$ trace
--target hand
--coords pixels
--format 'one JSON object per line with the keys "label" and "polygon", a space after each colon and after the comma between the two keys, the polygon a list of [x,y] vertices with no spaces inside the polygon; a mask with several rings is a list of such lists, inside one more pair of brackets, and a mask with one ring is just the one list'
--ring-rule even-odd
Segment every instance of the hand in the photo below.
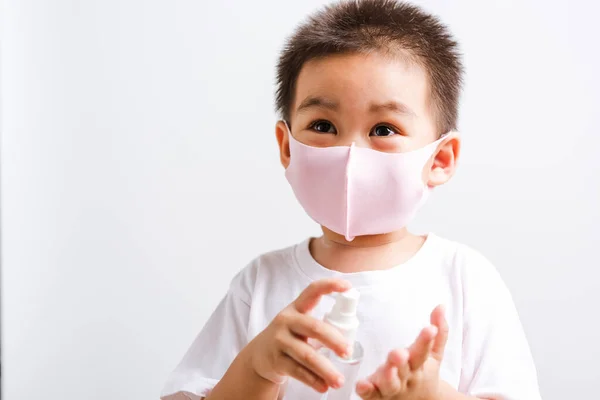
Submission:
{"label": "hand", "polygon": [[343,292],[351,288],[349,283],[338,279],[327,279],[314,282],[305,289],[296,300],[277,315],[269,326],[262,332],[244,349],[250,360],[250,364],[256,373],[263,378],[276,383],[283,383],[288,376],[296,379],[322,393],[326,392],[329,387],[340,388],[343,384],[343,376],[337,371],[329,360],[308,343],[309,338],[315,339],[342,357],[346,357],[348,350],[348,344],[339,330],[306,314],[315,308],[322,296],[334,292]]}
{"label": "hand", "polygon": [[448,335],[448,326],[444,316],[443,306],[437,306],[430,315],[431,325],[423,329],[413,344],[407,349],[397,349],[390,352],[387,361],[375,373],[365,380],[358,381],[356,389],[357,393],[363,400],[387,399],[392,400],[438,400],[442,398],[442,388],[439,377],[439,370],[443,357],[444,350]]}

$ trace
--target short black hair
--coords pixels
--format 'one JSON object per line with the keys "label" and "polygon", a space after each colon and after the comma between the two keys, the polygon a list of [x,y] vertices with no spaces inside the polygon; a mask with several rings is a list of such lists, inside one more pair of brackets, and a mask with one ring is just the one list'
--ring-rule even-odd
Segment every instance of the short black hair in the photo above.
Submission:
{"label": "short black hair", "polygon": [[307,61],[336,54],[353,53],[363,53],[379,51],[403,54],[424,68],[428,76],[434,113],[441,134],[457,128],[459,99],[462,86],[463,68],[457,42],[438,18],[409,3],[392,0],[356,0],[338,2],[327,6],[313,14],[300,26],[288,40],[280,56],[277,69],[276,107],[282,118],[289,121],[298,77],[301,69]]}

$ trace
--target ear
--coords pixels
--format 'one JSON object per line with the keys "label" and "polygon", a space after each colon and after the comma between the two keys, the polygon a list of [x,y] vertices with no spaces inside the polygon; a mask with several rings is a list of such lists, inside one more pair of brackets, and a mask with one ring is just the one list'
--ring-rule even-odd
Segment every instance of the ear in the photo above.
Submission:
{"label": "ear", "polygon": [[289,133],[288,127],[285,122],[281,120],[277,122],[275,130],[276,130],[276,136],[279,147],[280,153],[280,161],[283,167],[287,169],[289,165],[290,161]]}
{"label": "ear", "polygon": [[461,142],[457,132],[453,132],[443,139],[436,152],[429,171],[427,181],[428,186],[435,187],[443,184],[449,181],[455,173],[457,162],[460,154]]}

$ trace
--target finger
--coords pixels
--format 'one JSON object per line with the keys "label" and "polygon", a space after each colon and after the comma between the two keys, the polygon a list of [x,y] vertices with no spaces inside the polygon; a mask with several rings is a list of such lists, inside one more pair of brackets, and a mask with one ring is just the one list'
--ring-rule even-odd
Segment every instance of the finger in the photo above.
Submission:
{"label": "finger", "polygon": [[389,353],[388,358],[388,362],[397,367],[398,376],[402,382],[409,378],[410,370],[409,361],[410,355],[409,351],[406,349],[395,349]]}
{"label": "finger", "polygon": [[373,400],[378,398],[377,394],[377,390],[373,383],[367,380],[359,380],[356,385],[356,392],[362,400]]}
{"label": "finger", "polygon": [[329,294],[335,292],[343,292],[351,288],[350,283],[340,279],[332,278],[312,282],[299,296],[294,302],[293,305],[298,312],[302,313],[306,313],[314,309],[323,295]]}
{"label": "finger", "polygon": [[328,390],[328,386],[326,382],[315,374],[302,365],[297,362],[289,356],[285,355],[281,358],[282,366],[282,370],[285,371],[285,374],[305,384],[320,393],[324,393]]}
{"label": "finger", "polygon": [[379,392],[383,398],[391,397],[398,393],[401,389],[401,383],[396,366],[390,363],[386,363],[381,369],[378,373],[375,379],[374,383]]}
{"label": "finger", "polygon": [[445,317],[445,310],[443,305],[438,305],[432,312],[430,320],[432,325],[437,327],[438,332],[434,340],[433,345],[431,351],[431,355],[437,360],[441,362],[443,358],[444,352],[448,337],[449,329],[447,321]]}
{"label": "finger", "polygon": [[340,331],[331,325],[304,314],[296,313],[290,320],[289,325],[289,329],[295,334],[305,338],[311,338],[316,339],[325,346],[336,352],[340,357],[346,357],[349,352],[349,344]]}
{"label": "finger", "polygon": [[429,356],[433,340],[437,333],[437,328],[434,326],[428,326],[422,330],[414,343],[410,346],[409,350],[410,354],[409,363],[411,370],[416,370],[422,366]]}
{"label": "finger", "polygon": [[371,387],[368,398],[371,399],[383,399],[384,397],[381,391],[379,386],[384,382],[385,368],[385,364],[377,369],[373,374],[368,377],[365,381],[368,382]]}
{"label": "finger", "polygon": [[336,370],[331,361],[315,350],[312,346],[290,334],[288,338],[284,338],[281,345],[283,352],[317,376],[326,382],[326,384],[334,388],[340,388],[344,382],[343,376]]}

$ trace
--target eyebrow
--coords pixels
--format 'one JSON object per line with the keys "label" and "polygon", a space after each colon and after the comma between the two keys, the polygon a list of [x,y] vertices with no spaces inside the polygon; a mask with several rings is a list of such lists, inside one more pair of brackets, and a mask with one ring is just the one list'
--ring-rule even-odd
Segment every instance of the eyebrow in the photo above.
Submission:
{"label": "eyebrow", "polygon": [[389,102],[378,104],[373,104],[369,107],[371,112],[377,112],[383,110],[391,111],[400,114],[412,116],[416,116],[416,113],[403,103],[395,101],[389,101]]}
{"label": "eyebrow", "polygon": [[[297,112],[303,111],[312,107],[329,109],[334,111],[338,109],[339,105],[337,102],[320,96],[309,96],[304,99],[298,107]],[[416,113],[403,103],[396,101],[389,101],[384,103],[374,103],[369,106],[369,111],[373,113],[385,110],[405,115],[416,116]]]}
{"label": "eyebrow", "polygon": [[332,100],[317,96],[309,96],[304,99],[298,107],[296,112],[299,112],[309,108],[315,107],[320,108],[324,108],[332,110],[337,110],[339,104]]}

